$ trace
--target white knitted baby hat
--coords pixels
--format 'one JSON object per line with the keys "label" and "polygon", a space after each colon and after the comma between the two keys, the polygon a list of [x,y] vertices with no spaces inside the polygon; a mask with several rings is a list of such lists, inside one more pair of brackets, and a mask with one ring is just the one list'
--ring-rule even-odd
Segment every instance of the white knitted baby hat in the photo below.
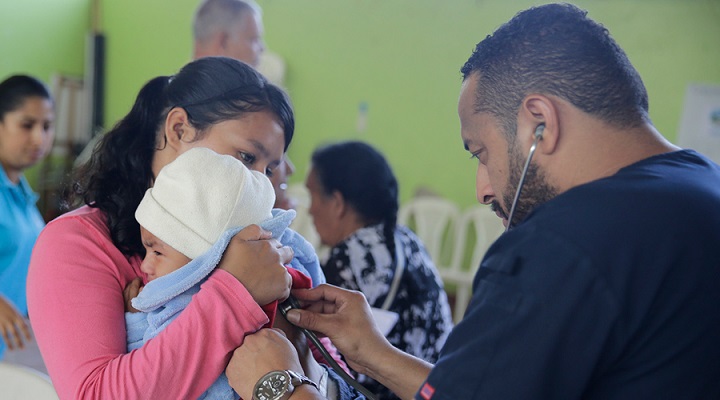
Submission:
{"label": "white knitted baby hat", "polygon": [[272,217],[271,211],[275,200],[275,194],[271,183],[265,175],[257,171],[251,171],[240,161],[232,156],[220,155],[206,148],[192,148],[179,156],[161,170],[156,179],[153,187],[147,190],[136,211],[135,216],[140,225],[176,250],[193,259],[206,252],[215,243],[222,233],[231,228],[259,223]]}

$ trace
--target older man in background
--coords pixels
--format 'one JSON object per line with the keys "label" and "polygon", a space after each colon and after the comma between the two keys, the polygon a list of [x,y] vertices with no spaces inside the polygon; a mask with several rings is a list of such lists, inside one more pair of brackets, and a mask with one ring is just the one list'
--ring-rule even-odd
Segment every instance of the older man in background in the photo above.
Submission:
{"label": "older man in background", "polygon": [[[260,64],[261,58],[266,49],[263,38],[262,10],[255,2],[247,0],[204,0],[196,10],[193,20],[193,30],[194,44],[193,59],[210,56],[223,56],[233,58],[244,62],[257,69]],[[296,201],[287,195],[287,179],[294,173],[295,167],[285,154],[283,161],[268,174],[275,190],[276,199],[275,208],[291,209],[296,207]]]}

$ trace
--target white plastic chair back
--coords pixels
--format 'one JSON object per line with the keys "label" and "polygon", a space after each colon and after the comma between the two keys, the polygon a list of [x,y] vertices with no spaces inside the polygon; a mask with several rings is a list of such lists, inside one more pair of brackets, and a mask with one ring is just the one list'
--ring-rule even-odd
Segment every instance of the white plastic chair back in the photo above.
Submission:
{"label": "white plastic chair back", "polygon": [[[472,294],[472,282],[481,261],[490,245],[505,231],[501,221],[487,205],[476,205],[467,209],[461,214],[457,228],[455,247],[451,267],[447,270],[441,272],[444,281],[453,283],[457,286],[453,318],[456,324],[462,319]],[[472,246],[472,254],[469,262],[465,262],[468,246]],[[469,239],[472,232],[476,240],[471,243]]]}
{"label": "white plastic chair back", "polygon": [[310,215],[309,216],[310,196],[308,189],[301,183],[296,183],[288,185],[287,194],[297,200],[297,205],[295,210],[297,214],[290,227],[301,235],[317,249],[320,247],[320,239]]}
{"label": "white plastic chair back", "polygon": [[[398,224],[410,226],[422,242],[435,264],[439,270],[448,269],[451,261],[444,261],[443,255],[452,253],[452,244],[455,239],[455,229],[460,213],[459,209],[456,204],[449,200],[437,197],[417,197],[400,207],[398,215]],[[448,250],[444,251],[447,246]]]}
{"label": "white plastic chair back", "polygon": [[57,400],[58,397],[48,376],[33,369],[19,365],[5,362],[0,362],[0,396],[3,400]]}

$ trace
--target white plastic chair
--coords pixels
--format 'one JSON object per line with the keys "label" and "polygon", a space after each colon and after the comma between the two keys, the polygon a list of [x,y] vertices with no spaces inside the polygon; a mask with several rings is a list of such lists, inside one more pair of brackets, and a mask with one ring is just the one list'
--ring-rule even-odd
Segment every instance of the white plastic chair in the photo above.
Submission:
{"label": "white plastic chair", "polygon": [[[485,205],[475,205],[465,210],[459,218],[453,255],[450,267],[440,271],[442,277],[445,282],[450,282],[456,284],[456,291],[453,318],[456,324],[462,319],[472,294],[472,285],[474,277],[481,261],[490,245],[503,233],[504,227],[490,207]],[[472,246],[472,254],[468,263],[466,257],[469,250],[468,246]],[[475,242],[470,241],[471,233],[475,238]]]}
{"label": "white plastic chair", "polygon": [[301,183],[288,184],[287,194],[298,202],[295,210],[297,214],[290,227],[301,235],[317,249],[320,245],[320,239],[310,215],[309,216],[310,194],[306,187]]}
{"label": "white plastic chair", "polygon": [[15,364],[11,364],[6,362],[0,362],[0,389],[2,399],[9,400],[56,400],[59,398],[54,389],[49,377],[42,373],[30,368]]}
{"label": "white plastic chair", "polygon": [[445,260],[444,255],[452,255],[452,244],[455,239],[455,231],[460,211],[455,203],[445,198],[428,196],[414,198],[400,207],[398,214],[398,224],[409,226],[416,234],[423,243],[425,247],[439,271],[449,268],[451,260]]}

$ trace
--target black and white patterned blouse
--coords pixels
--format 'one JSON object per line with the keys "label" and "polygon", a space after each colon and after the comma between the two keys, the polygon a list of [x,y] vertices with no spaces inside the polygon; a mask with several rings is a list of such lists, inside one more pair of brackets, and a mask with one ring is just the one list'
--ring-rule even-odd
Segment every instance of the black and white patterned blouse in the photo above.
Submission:
{"label": "black and white patterned blouse", "polygon": [[[405,352],[433,363],[437,360],[440,351],[453,327],[450,306],[436,267],[417,236],[408,227],[398,226],[395,231],[396,243],[405,259],[405,267],[396,296],[389,309],[399,314],[399,320],[387,336],[390,343]],[[395,274],[395,265],[387,248],[382,223],[360,229],[331,249],[323,268],[328,283],[345,288],[360,291],[365,295],[371,306],[381,308],[387,296]],[[397,399],[390,392],[378,383],[363,377],[363,384],[378,395],[378,399]]]}

